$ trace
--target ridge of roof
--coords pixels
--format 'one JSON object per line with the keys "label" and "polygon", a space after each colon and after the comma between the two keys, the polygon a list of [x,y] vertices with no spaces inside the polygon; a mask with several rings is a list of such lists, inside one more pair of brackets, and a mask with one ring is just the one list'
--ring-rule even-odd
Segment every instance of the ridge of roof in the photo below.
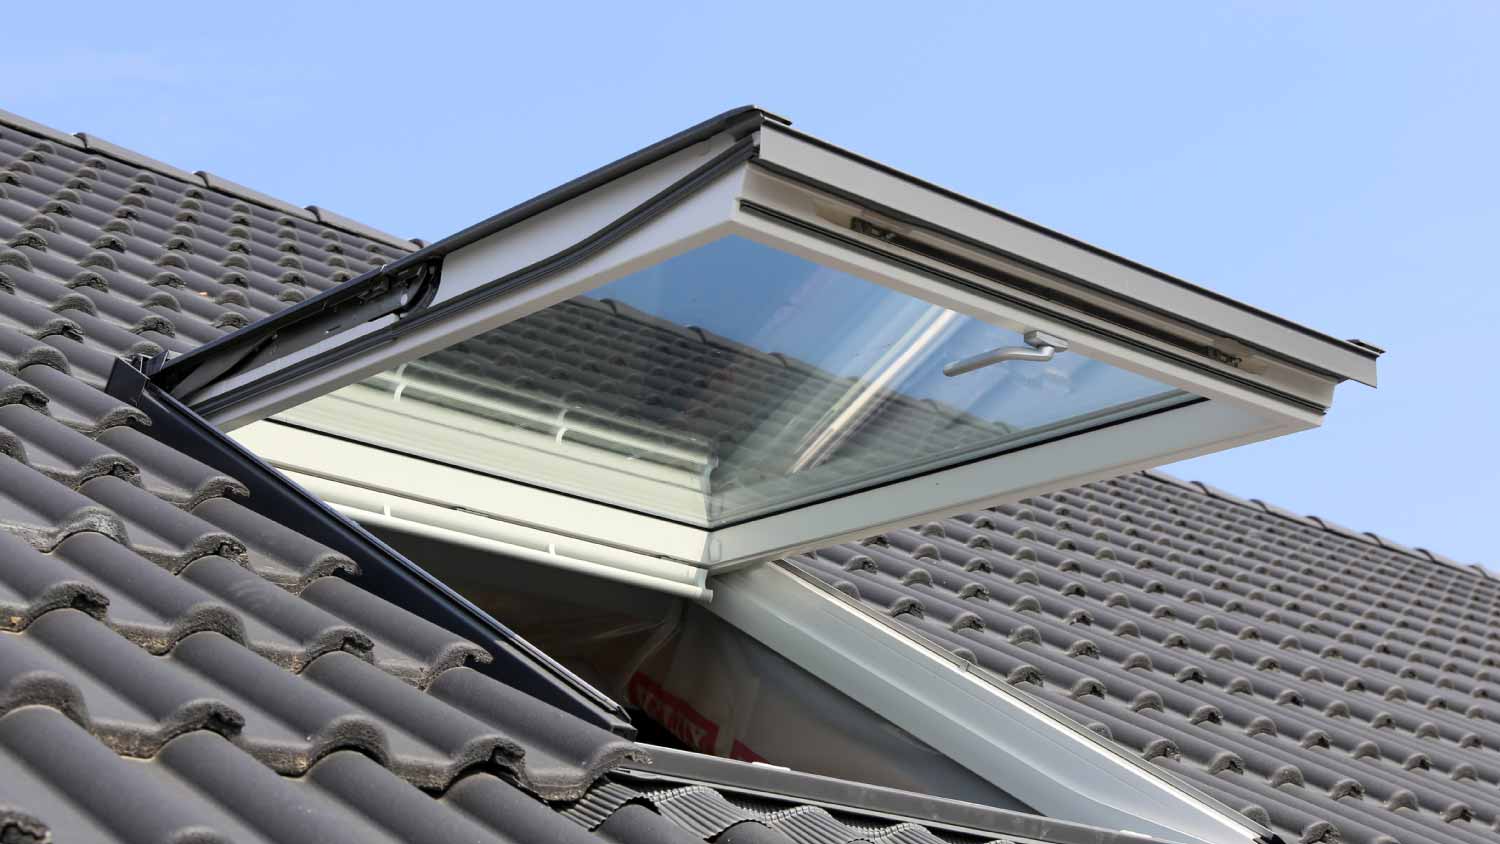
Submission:
{"label": "ridge of roof", "polygon": [[218,175],[202,170],[190,172],[85,132],[70,134],[0,108],[0,124],[55,142],[81,149],[184,182],[211,189],[274,210],[319,223],[352,234],[372,239],[409,252],[422,245],[411,239],[404,239],[315,205],[300,207],[244,186]]}
{"label": "ridge of roof", "polygon": [[1241,506],[1259,510],[1286,520],[1412,557],[1420,560],[1434,562],[1461,570],[1472,570],[1488,580],[1500,579],[1481,564],[1460,562],[1422,547],[1408,546],[1370,531],[1359,532],[1315,515],[1300,515],[1258,498],[1245,499],[1202,481],[1182,479],[1160,469],[1147,469],[1139,474],[1182,488]]}

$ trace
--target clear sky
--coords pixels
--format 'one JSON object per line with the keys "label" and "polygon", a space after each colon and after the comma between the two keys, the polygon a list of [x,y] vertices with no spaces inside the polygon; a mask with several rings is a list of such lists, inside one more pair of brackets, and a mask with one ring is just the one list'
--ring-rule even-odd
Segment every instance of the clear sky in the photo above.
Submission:
{"label": "clear sky", "polygon": [[190,170],[205,169],[299,204],[318,204],[397,234],[435,239],[727,107],[752,102],[791,117],[801,128],[979,199],[1340,337],[1358,337],[1386,348],[1379,390],[1346,384],[1324,428],[1169,467],[1170,472],[1469,561],[1500,567],[1492,526],[1500,503],[1500,357],[1493,346],[1500,305],[1494,246],[1500,239],[1500,3],[1384,3],[778,3],[749,4],[535,3],[63,4],[49,12],[32,8],[0,55],[0,107],[69,131],[86,131]]}

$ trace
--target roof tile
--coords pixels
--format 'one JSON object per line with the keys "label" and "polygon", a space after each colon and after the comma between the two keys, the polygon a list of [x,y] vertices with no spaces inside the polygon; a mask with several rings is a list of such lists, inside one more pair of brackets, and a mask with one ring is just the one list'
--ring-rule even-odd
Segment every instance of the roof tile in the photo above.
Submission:
{"label": "roof tile", "polygon": [[317,219],[311,211],[260,192],[206,171],[197,171],[197,175],[207,187],[227,196],[250,201],[282,213],[309,220]]}
{"label": "roof tile", "polygon": [[76,136],[87,150],[116,159],[154,173],[162,174],[187,184],[203,185],[203,180],[194,174],[88,134],[78,132]]}

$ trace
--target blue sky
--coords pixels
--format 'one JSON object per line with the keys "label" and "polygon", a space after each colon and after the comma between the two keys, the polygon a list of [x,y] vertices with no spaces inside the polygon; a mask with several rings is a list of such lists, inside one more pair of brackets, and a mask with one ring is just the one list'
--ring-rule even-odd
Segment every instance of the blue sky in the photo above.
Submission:
{"label": "blue sky", "polygon": [[752,101],[791,117],[801,128],[1070,234],[1325,331],[1387,347],[1378,391],[1346,384],[1324,428],[1170,467],[1173,473],[1470,561],[1500,566],[1489,528],[1500,498],[1500,376],[1491,338],[1500,319],[1500,281],[1490,252],[1500,228],[1499,5],[1490,2],[1390,3],[915,4],[864,3],[646,4],[150,4],[122,13],[119,4],[69,4],[76,26],[31,25],[0,54],[1,107],[69,131],[89,132],[188,169],[206,169],[299,204],[318,204],[401,235],[437,238],[726,107]]}

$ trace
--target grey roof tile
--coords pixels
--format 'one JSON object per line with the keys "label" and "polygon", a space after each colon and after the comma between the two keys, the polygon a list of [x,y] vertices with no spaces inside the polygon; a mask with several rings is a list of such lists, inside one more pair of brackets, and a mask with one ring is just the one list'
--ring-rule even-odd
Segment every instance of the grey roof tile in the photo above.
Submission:
{"label": "grey roof tile", "polygon": [[0,372],[0,406],[19,404],[39,411],[47,409],[48,397],[35,386],[10,373]]}
{"label": "grey roof tile", "polygon": [[590,783],[579,781],[576,771],[608,770],[628,759],[645,760],[646,755],[602,730],[586,724],[570,723],[567,715],[525,694],[469,669],[457,668],[443,672],[428,688],[429,694],[484,723],[496,726],[508,735],[536,737],[526,745],[524,757],[516,771],[517,780],[525,788],[550,800],[578,799]]}
{"label": "grey roof tile", "polygon": [[[344,752],[333,754],[319,762],[308,775],[309,784],[343,803],[390,834],[391,838],[402,841],[489,841],[498,839],[494,833],[463,812],[455,811],[391,774],[370,758],[362,754]],[[556,815],[555,828],[562,828],[566,821]]]}
{"label": "grey roof tile", "polygon": [[302,590],[300,595],[304,601],[356,626],[367,634],[374,644],[374,660],[388,672],[420,687],[426,687],[447,669],[470,663],[484,663],[492,659],[485,650],[433,623],[382,600],[338,577],[320,577]]}
{"label": "grey roof tile", "polygon": [[[243,642],[246,638],[245,625],[233,605],[181,578],[176,577],[99,533],[80,533],[62,542],[49,556],[53,568],[98,593],[108,603],[99,612],[113,629],[153,654],[168,652],[179,641],[192,633],[211,630]],[[74,602],[74,609],[88,609]],[[17,542],[7,537],[9,545]]]}
{"label": "grey roof tile", "polygon": [[71,607],[102,618],[111,600],[93,579],[59,565],[55,561],[10,534],[0,533],[0,552],[6,561],[4,569],[0,571],[0,630],[15,631],[23,629],[39,616],[53,609]]}
{"label": "grey roof tile", "polygon": [[94,478],[114,477],[129,481],[139,478],[140,470],[135,463],[101,443],[63,425],[43,414],[23,405],[12,404],[0,407],[0,430],[12,434],[22,445],[12,456],[59,483],[75,490]]}
{"label": "grey roof tile", "polygon": [[[50,337],[42,339],[40,348],[28,350],[32,355],[23,366],[35,363],[52,367],[69,373],[76,379],[90,386],[101,389],[106,385],[109,371],[116,359],[115,355],[99,347],[97,343],[87,338],[82,342],[58,337]],[[54,351],[59,357],[50,356]]]}
{"label": "grey roof tile", "polygon": [[7,712],[24,705],[48,705],[71,716],[120,755],[148,757],[173,736],[199,728],[233,735],[243,727],[245,718],[225,701],[222,690],[169,661],[159,660],[94,618],[72,609],[60,609],[42,615],[21,632],[0,634],[0,676],[5,684],[0,699],[0,711]]}
{"label": "grey roof tile", "polygon": [[96,436],[116,426],[149,424],[144,413],[109,396],[102,391],[49,365],[34,364],[19,370],[20,377],[28,384],[34,387],[43,400],[44,408],[51,416],[83,434]]}
{"label": "grey roof tile", "polygon": [[[242,483],[182,453],[136,429],[122,425],[107,426],[97,438],[97,442],[128,459],[141,470],[137,479],[151,495],[190,511],[210,499],[228,496],[248,497],[249,491]],[[124,421],[136,421],[129,417]]]}
{"label": "grey roof tile", "polygon": [[24,368],[38,364],[49,366],[67,372],[68,360],[60,350],[13,328],[0,326],[0,369],[15,376]]}
{"label": "grey roof tile", "polygon": [[162,566],[175,574],[197,559],[210,555],[223,557],[248,566],[248,553],[243,543],[235,536],[117,477],[100,477],[83,484],[81,491],[116,515],[125,525],[125,543],[136,553]]}
{"label": "grey roof tile", "polygon": [[107,508],[55,481],[8,455],[0,454],[0,528],[20,537],[40,550],[49,551],[64,539],[79,532],[95,531],[125,542],[125,521]]}
{"label": "grey roof tile", "polygon": [[176,789],[150,777],[142,777],[136,766],[115,754],[59,711],[42,706],[23,706],[0,717],[0,756],[8,773],[0,802],[23,809],[33,820],[32,826],[46,829],[49,841],[92,841],[107,842],[184,840],[186,832],[201,831],[198,840],[207,842],[228,841],[200,830],[201,815],[191,799],[185,800],[180,785]]}
{"label": "grey roof tile", "polygon": [[245,543],[249,568],[263,578],[297,591],[319,578],[338,572],[357,574],[358,568],[354,561],[299,533],[226,498],[209,498],[192,508],[193,515],[238,538]]}

